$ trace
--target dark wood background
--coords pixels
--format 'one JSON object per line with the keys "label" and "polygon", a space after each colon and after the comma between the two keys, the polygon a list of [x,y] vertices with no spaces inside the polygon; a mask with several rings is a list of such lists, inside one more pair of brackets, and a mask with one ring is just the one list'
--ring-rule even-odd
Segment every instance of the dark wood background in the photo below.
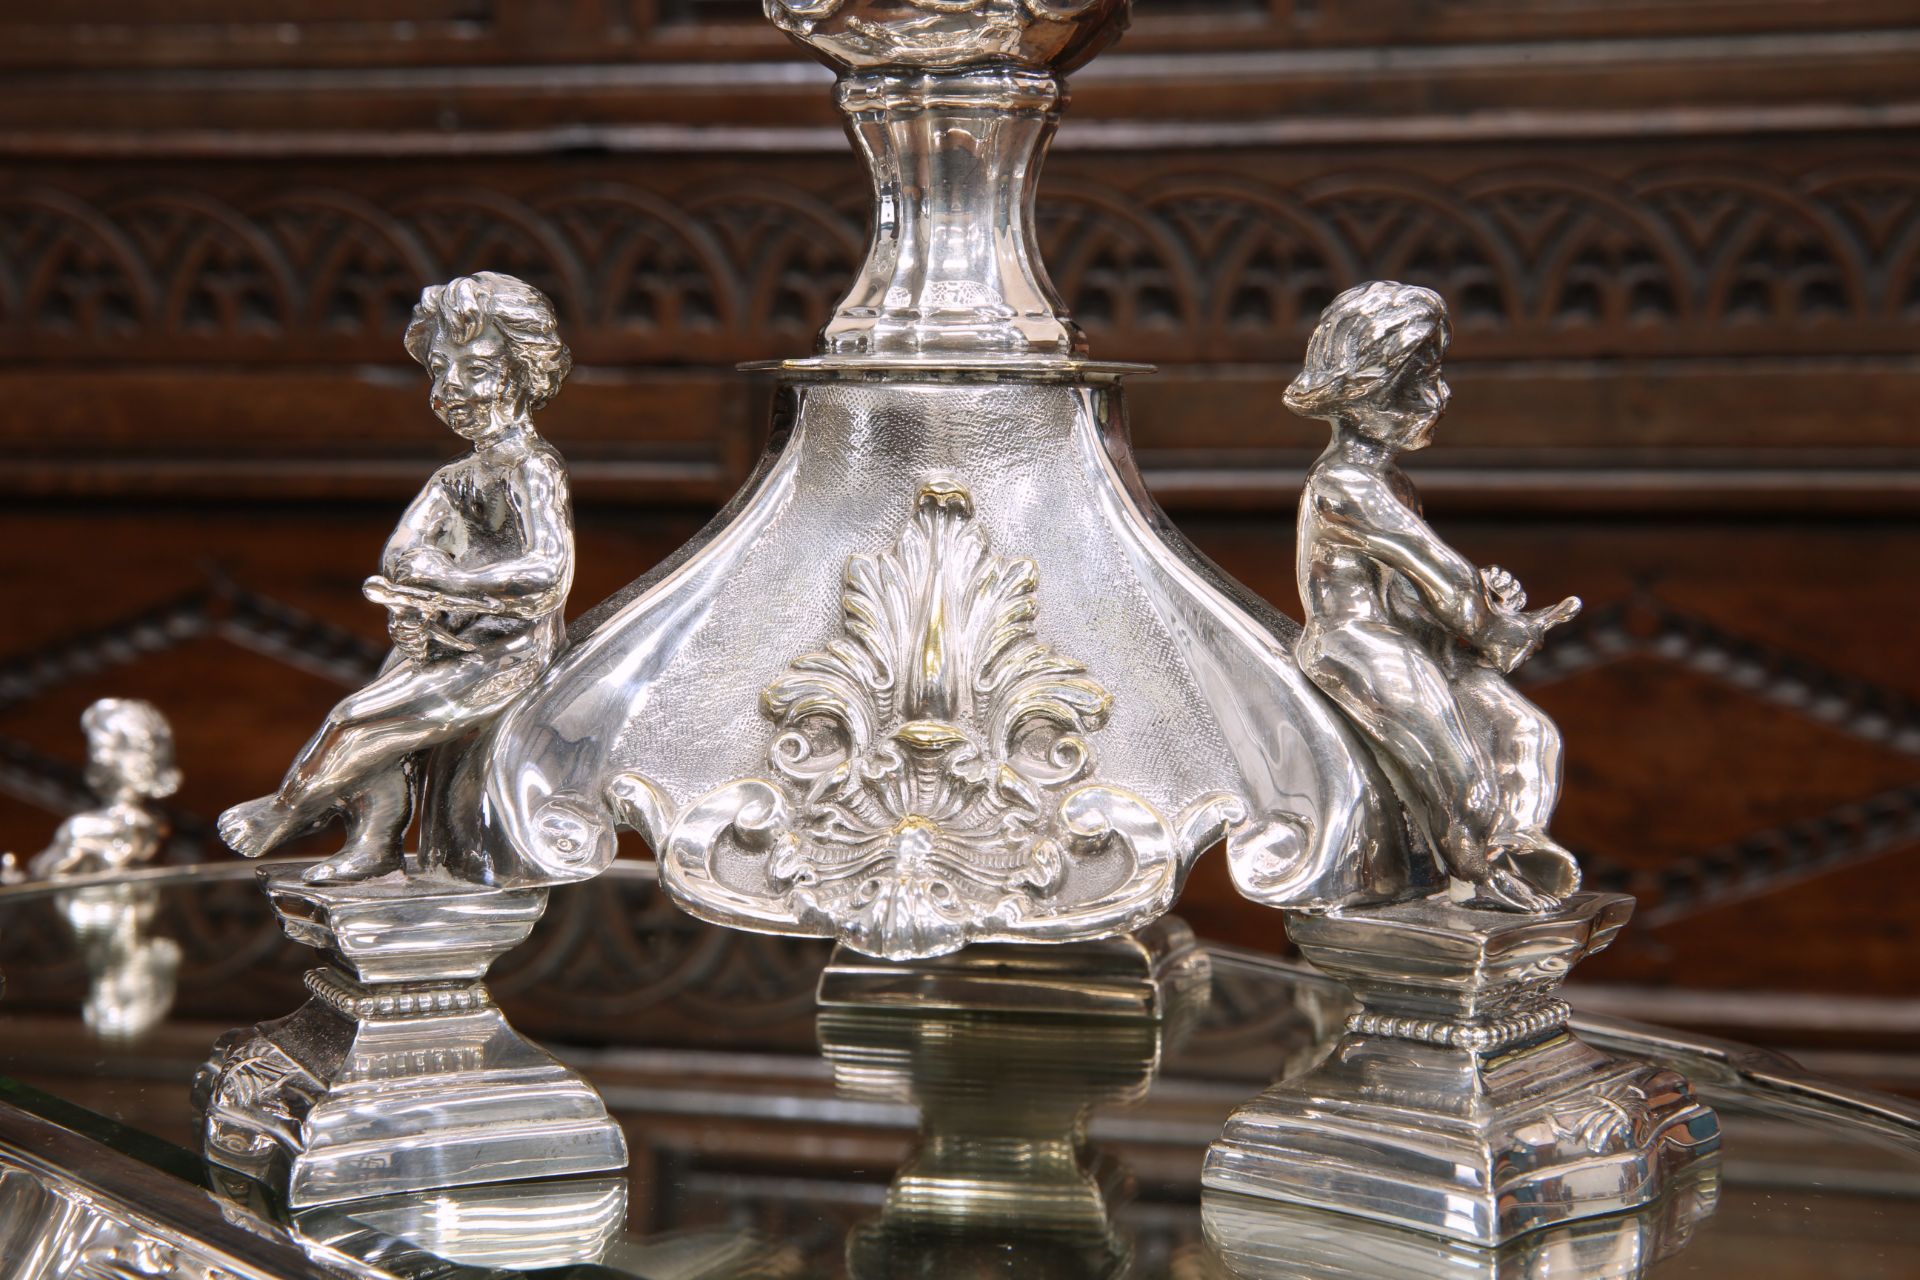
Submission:
{"label": "dark wood background", "polygon": [[[1102,357],[1158,363],[1131,391],[1135,435],[1156,493],[1208,553],[1290,612],[1292,501],[1318,435],[1278,403],[1318,308],[1349,282],[1391,276],[1441,288],[1456,310],[1455,411],[1416,470],[1435,522],[1471,556],[1512,566],[1541,598],[1577,591],[1590,607],[1529,670],[1533,690],[1569,733],[1569,787],[1557,827],[1600,883],[1640,894],[1643,914],[1620,945],[1582,970],[1596,1005],[1805,1047],[1820,1064],[1893,1084],[1920,1078],[1893,1050],[1920,1046],[1920,667],[1914,567],[1920,544],[1920,17],[1910,0],[1368,0],[1142,0],[1128,38],[1081,76],[1043,188],[1048,264]],[[554,295],[581,367],[542,424],[571,461],[579,495],[581,610],[677,546],[741,480],[762,435],[765,395],[734,363],[805,352],[863,245],[866,191],[829,105],[827,81],[738,0],[97,0],[80,7],[0,5],[0,543],[9,591],[0,655],[0,841],[30,851],[78,798],[79,709],[105,692],[150,696],[175,717],[186,771],[175,858],[220,856],[209,816],[269,786],[326,706],[376,660],[381,620],[356,594],[399,502],[449,450],[398,337],[420,285],[483,266],[524,274]],[[1274,916],[1235,901],[1216,861],[1198,871],[1184,913],[1206,930],[1256,946],[1284,945]]]}

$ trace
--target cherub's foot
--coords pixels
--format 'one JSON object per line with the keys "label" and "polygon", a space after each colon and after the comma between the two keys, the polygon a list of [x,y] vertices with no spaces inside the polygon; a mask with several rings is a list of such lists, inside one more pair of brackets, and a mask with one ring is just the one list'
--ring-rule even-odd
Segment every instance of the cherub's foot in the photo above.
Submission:
{"label": "cherub's foot", "polygon": [[1581,886],[1581,874],[1575,855],[1543,834],[1518,839],[1489,851],[1490,875],[1476,886],[1473,901],[1500,909],[1535,913],[1556,910]]}
{"label": "cherub's foot", "polygon": [[309,867],[302,872],[303,882],[321,884],[358,882],[403,869],[403,856],[397,848],[349,846],[333,856]]}
{"label": "cherub's foot", "polygon": [[235,805],[223,812],[217,820],[217,830],[223,841],[236,852],[250,858],[260,857],[299,834],[307,823],[304,815],[274,794]]}
{"label": "cherub's foot", "polygon": [[1469,905],[1526,913],[1540,913],[1553,910],[1562,905],[1562,900],[1529,884],[1525,879],[1509,870],[1495,869],[1486,881],[1475,886],[1474,895],[1467,900]]}

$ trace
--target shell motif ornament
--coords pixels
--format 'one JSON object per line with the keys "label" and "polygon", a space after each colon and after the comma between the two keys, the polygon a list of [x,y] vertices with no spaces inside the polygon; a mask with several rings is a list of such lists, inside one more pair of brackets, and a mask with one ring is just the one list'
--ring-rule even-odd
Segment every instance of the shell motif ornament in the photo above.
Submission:
{"label": "shell motif ornament", "polygon": [[942,954],[974,941],[1129,930],[1168,910],[1193,859],[1245,813],[1239,800],[1223,792],[1203,796],[1172,822],[1134,792],[1099,781],[1088,735],[1105,724],[1113,697],[1080,663],[1055,651],[1037,636],[1036,563],[994,554],[965,488],[937,479],[920,486],[910,518],[890,552],[849,557],[843,579],[843,636],[797,659],[761,694],[761,711],[776,726],[766,776],[732,780],[700,797],[668,825],[662,793],[640,774],[625,773],[612,784],[634,826],[664,833],[661,880],[677,902],[695,915],[727,922],[747,916],[765,929],[836,935],[858,951],[897,960]]}

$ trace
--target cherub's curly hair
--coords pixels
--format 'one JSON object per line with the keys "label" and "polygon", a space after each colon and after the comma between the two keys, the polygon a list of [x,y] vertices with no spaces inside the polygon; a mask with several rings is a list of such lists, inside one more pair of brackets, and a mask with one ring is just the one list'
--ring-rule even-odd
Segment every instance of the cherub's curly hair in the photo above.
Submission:
{"label": "cherub's curly hair", "polygon": [[[82,727],[91,742],[98,738],[117,742],[135,750],[152,762],[152,773],[138,781],[141,792],[154,800],[170,795],[180,786],[181,774],[174,762],[175,752],[173,731],[167,719],[153,704],[140,699],[110,698],[98,699],[86,709],[81,718]],[[102,780],[95,776],[95,766],[88,767],[88,784],[101,788]]]}
{"label": "cherub's curly hair", "polygon": [[1310,418],[1331,418],[1390,378],[1405,357],[1437,330],[1443,345],[1450,340],[1450,323],[1443,299],[1428,288],[1378,280],[1351,288],[1338,295],[1325,309],[1311,337],[1302,371],[1287,388],[1283,401],[1292,412]]}
{"label": "cherub's curly hair", "polygon": [[571,350],[559,339],[554,305],[540,290],[510,275],[484,271],[424,289],[403,339],[409,355],[425,366],[435,334],[443,331],[456,341],[469,341],[490,320],[507,340],[510,361],[526,387],[531,407],[540,408],[556,394],[572,367]]}

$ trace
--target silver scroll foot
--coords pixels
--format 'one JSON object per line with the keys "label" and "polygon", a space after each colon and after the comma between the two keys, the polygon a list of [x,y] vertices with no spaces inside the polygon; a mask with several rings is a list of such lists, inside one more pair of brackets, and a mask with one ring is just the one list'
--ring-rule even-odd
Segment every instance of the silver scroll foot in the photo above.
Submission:
{"label": "silver scroll foot", "polygon": [[1626,895],[1580,893],[1550,913],[1523,915],[1461,907],[1441,897],[1377,908],[1288,915],[1288,933],[1315,966],[1346,983],[1363,1005],[1326,1059],[1312,1070],[1276,1085],[1235,1112],[1207,1155],[1204,1186],[1332,1210],[1490,1246],[1554,1223],[1612,1213],[1652,1202],[1680,1169],[1719,1148],[1719,1123],[1681,1074],[1649,1064],[1608,1057],[1567,1030],[1568,1007],[1553,994],[1574,963],[1606,946],[1632,913]]}
{"label": "silver scroll foot", "polygon": [[329,964],[306,975],[312,999],[289,1017],[227,1033],[194,1082],[207,1159],[271,1186],[296,1207],[425,1189],[622,1169],[627,1159],[624,1138],[593,1086],[512,1030],[481,981],[495,959],[525,940],[546,907],[546,890],[484,888],[447,879],[393,877],[347,885],[308,885],[295,867],[263,868],[262,884],[289,937],[325,951]]}

